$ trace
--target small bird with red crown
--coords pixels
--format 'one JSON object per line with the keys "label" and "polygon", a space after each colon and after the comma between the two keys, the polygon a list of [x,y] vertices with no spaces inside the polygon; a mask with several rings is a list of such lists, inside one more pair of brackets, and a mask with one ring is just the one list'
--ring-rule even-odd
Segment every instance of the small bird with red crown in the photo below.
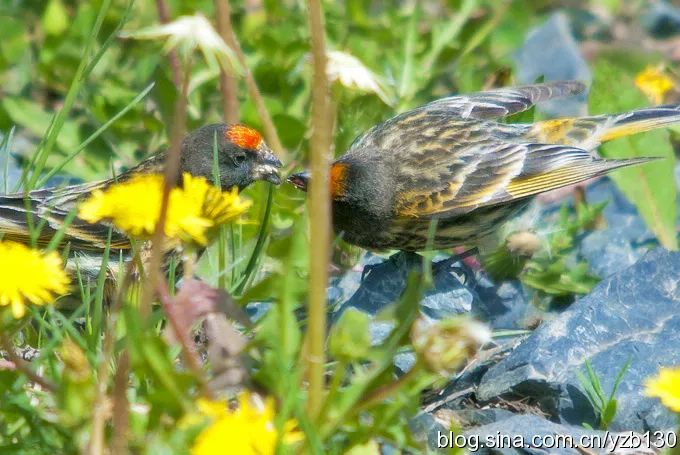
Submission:
{"label": "small bird with red crown", "polygon": [[[257,131],[244,125],[212,124],[192,131],[182,142],[180,162],[180,175],[185,172],[208,179],[224,190],[237,187],[241,190],[257,180],[269,182],[277,185],[281,182],[278,170],[282,165]],[[116,182],[124,181],[136,175],[163,172],[166,153],[162,152],[145,160],[138,165],[113,179],[58,188],[44,188],[25,193],[0,195],[0,235],[3,239],[26,243],[31,243],[31,233],[29,226],[42,226],[36,241],[38,245],[47,245],[64,224],[69,213],[95,190],[106,188]],[[102,254],[109,242],[113,258],[128,253],[132,247],[126,234],[114,229],[108,242],[110,224],[106,222],[91,224],[76,217],[65,229],[62,246],[68,245],[81,273],[96,276],[99,270]],[[217,157],[220,181],[213,182],[214,153],[215,141],[217,139]]]}
{"label": "small bird with red crown", "polygon": [[[499,225],[528,204],[533,196],[599,176],[619,168],[648,162],[650,158],[608,160],[597,157],[595,150],[602,142],[680,122],[680,106],[657,106],[620,114],[556,119],[527,124],[511,124],[500,122],[504,117],[521,112],[542,101],[582,93],[587,88],[579,81],[560,81],[514,88],[506,88],[440,99],[399,115],[373,127],[354,140],[348,151],[333,163],[330,170],[330,185],[334,230],[348,242],[372,250],[394,249],[411,252],[423,250],[430,246],[436,249],[475,244],[482,238],[495,231]],[[289,177],[288,181],[303,191],[308,188],[309,172],[300,172]],[[434,222],[435,231],[430,243],[430,230]]]}

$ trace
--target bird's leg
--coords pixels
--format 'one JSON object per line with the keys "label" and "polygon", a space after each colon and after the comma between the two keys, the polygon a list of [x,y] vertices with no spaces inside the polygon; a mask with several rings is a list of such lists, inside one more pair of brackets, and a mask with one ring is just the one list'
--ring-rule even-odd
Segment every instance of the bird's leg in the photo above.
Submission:
{"label": "bird's leg", "polygon": [[395,268],[400,269],[404,267],[411,268],[415,265],[419,267],[422,262],[422,256],[414,252],[406,251],[400,251],[392,255],[386,261],[376,264],[365,265],[362,272],[361,281],[362,283],[374,268],[385,265],[387,263],[392,263]]}
{"label": "bird's leg", "polygon": [[461,253],[455,255],[448,259],[455,259],[455,262],[460,261],[462,261],[467,258],[470,257],[479,255],[479,250],[476,246],[468,250],[466,250]]}
{"label": "bird's leg", "polygon": [[434,264],[434,268],[438,270],[441,269],[453,269],[459,272],[463,275],[463,279],[462,283],[465,284],[471,281],[471,278],[469,274],[469,269],[466,267],[452,267],[459,262],[463,262],[467,258],[478,255],[479,251],[477,247],[472,248],[461,253],[455,254],[444,260],[438,262]]}

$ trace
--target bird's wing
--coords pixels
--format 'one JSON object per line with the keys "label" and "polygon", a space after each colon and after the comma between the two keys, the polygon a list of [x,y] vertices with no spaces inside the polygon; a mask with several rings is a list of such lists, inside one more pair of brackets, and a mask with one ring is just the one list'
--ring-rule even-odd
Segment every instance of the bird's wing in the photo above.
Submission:
{"label": "bird's wing", "polygon": [[[442,149],[430,151],[425,159],[421,154],[407,158],[412,163],[406,163],[397,179],[399,183],[395,196],[395,213],[401,217],[432,217],[461,215],[481,207],[510,202],[580,182],[618,168],[648,161],[648,159],[604,160],[594,157],[585,150],[571,146],[533,143],[491,143],[467,148],[455,153]],[[426,163],[426,168],[419,164]]]}
{"label": "bird's wing", "polygon": [[556,98],[579,94],[584,92],[587,87],[583,82],[570,80],[553,82],[509,88],[505,88],[449,97],[437,100],[425,105],[421,109],[435,111],[445,111],[451,115],[455,115],[462,118],[487,119],[495,119],[500,118],[527,110],[536,103]]}
{"label": "bird's wing", "polygon": [[[103,187],[105,181],[86,184],[69,186],[62,188],[51,188],[32,191],[27,194],[20,194],[0,195],[0,235],[3,239],[26,243],[31,242],[31,232],[37,232],[36,243],[41,246],[47,245],[64,225],[69,214],[76,209],[78,201],[95,189]],[[70,244],[72,249],[100,252],[106,247],[110,226],[104,223],[90,224],[75,216],[66,230],[61,244]],[[126,250],[130,248],[129,240],[124,234],[111,230],[111,249]]]}

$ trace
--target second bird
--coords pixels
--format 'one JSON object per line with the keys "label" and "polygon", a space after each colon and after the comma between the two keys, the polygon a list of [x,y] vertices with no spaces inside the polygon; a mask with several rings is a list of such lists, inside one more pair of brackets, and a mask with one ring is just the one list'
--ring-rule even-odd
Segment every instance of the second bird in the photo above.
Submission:
{"label": "second bird", "polygon": [[[502,89],[444,98],[396,116],[372,128],[355,140],[347,152],[332,164],[330,178],[334,230],[348,242],[372,250],[398,249],[404,251],[419,251],[428,248],[430,225],[437,223],[431,246],[436,249],[473,244],[496,229],[499,225],[528,204],[532,196],[583,181],[622,167],[648,162],[650,158],[608,160],[599,158],[594,150],[603,142],[680,121],[680,106],[658,106],[622,114],[548,120],[529,124],[508,124],[500,122],[502,118],[529,109],[534,103],[585,92],[585,85],[574,80]],[[289,176],[289,182],[306,192],[310,173],[303,172]]]}

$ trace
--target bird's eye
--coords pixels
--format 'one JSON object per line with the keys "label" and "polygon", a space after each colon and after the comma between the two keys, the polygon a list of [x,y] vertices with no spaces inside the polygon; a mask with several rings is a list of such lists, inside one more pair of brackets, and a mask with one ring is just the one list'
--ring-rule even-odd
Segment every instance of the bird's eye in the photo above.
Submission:
{"label": "bird's eye", "polygon": [[233,161],[237,164],[241,164],[242,163],[246,160],[246,156],[244,152],[237,152],[232,154]]}

